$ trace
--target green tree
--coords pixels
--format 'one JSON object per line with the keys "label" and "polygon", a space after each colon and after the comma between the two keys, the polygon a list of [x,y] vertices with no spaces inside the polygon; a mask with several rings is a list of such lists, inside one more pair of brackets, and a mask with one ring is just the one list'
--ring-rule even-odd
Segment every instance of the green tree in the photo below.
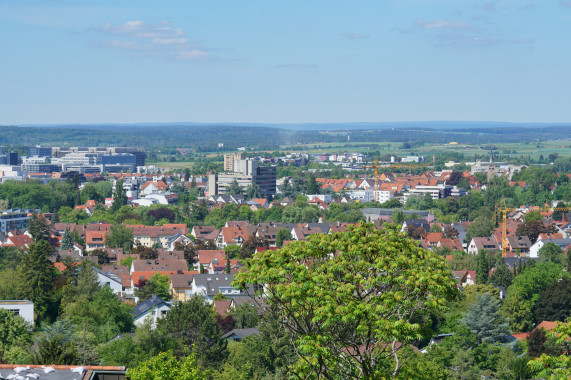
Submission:
{"label": "green tree", "polygon": [[32,343],[31,334],[32,328],[22,317],[15,316],[13,312],[5,309],[0,309],[0,357],[1,357],[8,362],[14,362],[15,356],[22,353],[21,350],[25,350]]}
{"label": "green tree", "polygon": [[131,250],[133,246],[133,238],[132,229],[129,228],[122,225],[113,225],[105,235],[105,246],[111,248],[123,248],[127,253]]}
{"label": "green tree", "polygon": [[48,258],[53,249],[46,240],[41,241],[31,243],[27,253],[23,253],[22,259],[19,267],[20,281],[20,285],[23,296],[34,303],[34,308],[40,319],[48,318],[48,313],[53,303],[55,294],[54,282],[55,276],[55,269]]}
{"label": "green tree", "polygon": [[191,173],[189,168],[185,168],[183,172],[184,174],[184,181],[187,182],[189,181]]}
{"label": "green tree", "polygon": [[513,280],[514,275],[503,261],[502,259],[496,267],[495,271],[490,278],[490,283],[496,286],[503,286],[506,290],[510,286]]}
{"label": "green tree", "polygon": [[269,242],[261,237],[252,236],[246,240],[242,245],[240,249],[240,258],[242,259],[251,257],[255,252],[256,248],[261,247],[269,248]]}
{"label": "green tree", "polygon": [[[536,378],[563,379],[571,377],[571,357],[564,353],[559,356],[548,355],[544,353],[540,357],[528,362],[528,367],[533,373],[533,377]],[[571,324],[565,324],[559,323],[556,328],[547,334],[547,336],[556,339],[558,343],[567,342],[571,336]]]}
{"label": "green tree", "polygon": [[533,245],[536,241],[540,234],[545,233],[556,233],[557,231],[553,225],[544,223],[543,221],[528,221],[530,222],[525,222],[519,225],[516,230],[516,236],[528,236]]}
{"label": "green tree", "polygon": [[33,240],[37,242],[45,241],[49,243],[50,241],[50,237],[49,226],[46,219],[43,215],[38,215],[40,214],[33,213],[30,219],[29,223],[28,230],[32,236]]}
{"label": "green tree", "polygon": [[62,249],[67,250],[73,249],[73,238],[68,228],[66,228],[62,237],[61,247]]}
{"label": "green tree", "polygon": [[[556,221],[560,221],[562,218],[565,211],[563,210],[557,210],[553,212],[552,216],[552,220]],[[561,209],[566,208],[566,207],[565,203],[561,202],[558,202],[556,206],[557,209]]]}
{"label": "green tree", "polygon": [[510,333],[508,327],[507,319],[500,314],[500,302],[498,298],[489,293],[485,293],[478,296],[473,304],[469,308],[461,322],[467,326],[476,336],[479,343],[498,343],[505,342],[507,337]]}
{"label": "green tree", "polygon": [[201,369],[198,358],[196,353],[190,353],[187,348],[186,356],[181,361],[174,355],[172,351],[162,352],[156,356],[140,364],[136,367],[128,370],[127,374],[127,378],[131,380],[206,380],[210,379],[211,371]]}
{"label": "green tree", "polygon": [[257,326],[259,322],[260,318],[257,309],[253,306],[249,304],[245,303],[237,307],[232,310],[231,314],[235,322],[235,328],[252,328]]}
{"label": "green tree", "polygon": [[285,228],[280,228],[276,233],[276,247],[280,247],[282,246],[284,241],[287,241],[292,240],[291,232],[289,229]]}
{"label": "green tree", "polygon": [[494,223],[492,218],[485,216],[480,216],[475,219],[474,222],[469,225],[467,231],[466,235],[468,240],[470,240],[474,237],[488,237],[492,235],[494,228]]}
{"label": "green tree", "polygon": [[173,339],[182,345],[187,346],[193,346],[193,351],[197,354],[199,363],[206,368],[216,366],[226,358],[227,354],[227,342],[222,336],[221,330],[216,319],[215,314],[210,305],[206,304],[203,297],[196,296],[185,302],[177,303],[169,312],[166,316],[159,321],[158,329],[162,331],[169,339]]}
{"label": "green tree", "polygon": [[[344,233],[312,235],[307,242],[295,242],[277,251],[259,253],[248,262],[249,270],[236,274],[234,285],[244,289],[247,284],[265,284],[265,300],[273,317],[283,322],[285,328],[291,335],[299,360],[291,370],[299,376],[315,374],[328,378],[360,376],[368,379],[386,373],[388,361],[398,351],[394,345],[383,345],[378,342],[408,342],[422,335],[422,324],[411,322],[425,311],[443,306],[446,299],[457,291],[444,259],[419,247],[416,242],[397,230],[396,226],[388,226],[379,231],[371,224],[352,226]],[[399,371],[400,360],[390,370],[394,375]],[[358,357],[350,352],[359,352]],[[394,312],[398,306],[398,315]]]}
{"label": "green tree", "polygon": [[385,208],[392,208],[390,209],[397,208],[402,208],[403,205],[402,204],[397,198],[393,198],[389,200],[382,203],[380,207]]}
{"label": "green tree", "polygon": [[526,269],[515,277],[511,285],[508,289],[508,293],[502,308],[505,316],[509,318],[510,329],[515,332],[523,332],[531,330],[535,319],[533,314],[541,293],[556,281],[569,275],[562,271],[562,266],[549,262],[544,262],[535,265]]}
{"label": "green tree", "polygon": [[540,262],[546,262],[546,261],[555,263],[562,264],[564,258],[562,254],[563,252],[560,246],[552,242],[548,242],[540,248],[539,252]]}
{"label": "green tree", "polygon": [[429,193],[425,193],[423,197],[421,206],[423,210],[427,210],[433,208],[434,206],[434,202],[431,194]]}
{"label": "green tree", "polygon": [[306,194],[311,195],[319,194],[319,187],[314,176],[312,175],[310,175],[308,181],[306,190]]}
{"label": "green tree", "polygon": [[490,269],[489,262],[486,251],[481,250],[478,254],[478,262],[476,272],[476,284],[487,284],[489,279],[489,273]]}
{"label": "green tree", "polygon": [[529,211],[525,216],[525,222],[536,221],[543,221],[544,218],[543,217],[539,211]]}
{"label": "green tree", "polygon": [[146,300],[154,294],[166,301],[169,301],[171,297],[170,293],[169,276],[156,273],[151,276],[144,284],[140,289],[136,289],[135,294],[138,298],[142,300]]}
{"label": "green tree", "polygon": [[567,278],[561,280],[553,283],[542,292],[537,303],[536,316],[536,322],[539,323],[543,321],[559,321],[564,322],[571,313],[571,279]]}
{"label": "green tree", "polygon": [[242,189],[237,180],[236,179],[232,181],[230,185],[227,189],[226,193],[232,195],[241,195],[242,193]]}
{"label": "green tree", "polygon": [[43,364],[48,363],[58,365],[75,365],[79,364],[79,354],[75,342],[71,341],[66,341],[64,337],[59,335],[51,339],[43,338],[38,342],[38,346],[31,356],[31,362],[34,364]]}
{"label": "green tree", "polygon": [[260,189],[258,185],[252,182],[247,188],[245,193],[246,199],[259,198],[261,198],[261,194]]}
{"label": "green tree", "polygon": [[123,180],[118,180],[115,185],[113,201],[111,208],[111,212],[116,212],[123,206],[128,204],[128,199],[125,191],[123,185]]}

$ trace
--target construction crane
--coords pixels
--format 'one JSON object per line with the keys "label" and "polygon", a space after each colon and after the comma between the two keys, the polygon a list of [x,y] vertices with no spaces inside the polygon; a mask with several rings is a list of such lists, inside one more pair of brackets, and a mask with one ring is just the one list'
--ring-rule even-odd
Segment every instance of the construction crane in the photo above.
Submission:
{"label": "construction crane", "polygon": [[[498,223],[498,217],[501,212],[501,226],[502,240],[501,244],[502,252],[502,257],[506,257],[508,252],[507,221],[507,213],[514,211],[522,211],[526,209],[524,208],[507,207],[504,199],[495,205],[495,215],[496,223]],[[568,211],[571,209],[567,207],[554,208],[544,207],[534,211],[546,212],[547,211]]]}
{"label": "construction crane", "polygon": [[376,203],[378,200],[378,196],[377,192],[378,188],[379,174],[378,167],[379,169],[378,159],[375,159],[374,164],[375,165],[365,165],[361,167],[365,169],[372,168],[374,168],[374,189],[373,194],[374,192],[374,199]]}
{"label": "construction crane", "polygon": [[395,164],[391,164],[383,167],[390,168],[409,168],[409,176],[411,173],[412,168],[429,167],[434,165],[428,163],[410,164],[404,164],[399,163]]}

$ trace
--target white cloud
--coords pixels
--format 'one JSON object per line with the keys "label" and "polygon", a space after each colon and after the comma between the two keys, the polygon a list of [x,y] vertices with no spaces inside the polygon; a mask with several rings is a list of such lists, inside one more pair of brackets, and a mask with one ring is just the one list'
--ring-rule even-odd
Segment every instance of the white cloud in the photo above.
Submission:
{"label": "white cloud", "polygon": [[173,27],[170,23],[164,22],[157,24],[147,24],[139,20],[132,20],[119,25],[107,23],[97,30],[100,32],[114,37],[112,39],[102,40],[95,43],[96,46],[101,46],[123,50],[141,52],[136,56],[151,57],[160,57],[180,60],[207,59],[210,55],[207,49],[192,44],[182,29]]}
{"label": "white cloud", "polygon": [[283,68],[303,69],[306,68],[316,68],[317,66],[316,64],[306,63],[288,63],[286,64],[281,64],[276,67]]}
{"label": "white cloud", "polygon": [[350,39],[366,39],[370,37],[367,35],[362,34],[358,33],[347,33],[343,34],[344,37]]}
{"label": "white cloud", "polygon": [[429,21],[425,21],[421,19],[416,19],[415,25],[420,28],[429,30],[434,29],[461,29],[465,30],[476,29],[478,28],[473,24],[463,21],[441,20]]}

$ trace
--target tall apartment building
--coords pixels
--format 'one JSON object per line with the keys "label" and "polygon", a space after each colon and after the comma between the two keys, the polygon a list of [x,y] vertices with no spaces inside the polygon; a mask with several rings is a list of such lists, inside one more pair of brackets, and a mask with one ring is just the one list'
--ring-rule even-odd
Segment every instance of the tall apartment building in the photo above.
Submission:
{"label": "tall apartment building", "polygon": [[244,158],[243,154],[241,153],[232,153],[228,154],[224,154],[224,171],[227,172],[231,172],[235,171],[234,168],[234,162],[239,160],[243,160]]}
{"label": "tall apartment building", "polygon": [[208,180],[208,191],[210,195],[226,194],[228,189],[235,180],[244,191],[253,183],[259,187],[262,197],[271,198],[276,194],[276,166],[259,167],[257,161],[250,159],[243,159],[242,153],[235,153],[224,155],[224,173],[218,174],[210,174]]}

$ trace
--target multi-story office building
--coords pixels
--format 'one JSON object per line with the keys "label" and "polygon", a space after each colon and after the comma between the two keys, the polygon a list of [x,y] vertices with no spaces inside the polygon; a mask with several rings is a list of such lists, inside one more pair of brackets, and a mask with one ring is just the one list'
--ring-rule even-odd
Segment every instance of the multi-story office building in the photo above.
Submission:
{"label": "multi-story office building", "polygon": [[51,157],[52,153],[52,148],[50,147],[43,147],[39,145],[31,147],[28,147],[28,156],[30,157],[34,156],[43,157]]}
{"label": "multi-story office building", "polygon": [[13,230],[17,230],[24,231],[28,226],[30,217],[29,219],[28,213],[18,209],[12,209],[5,211],[0,214],[0,232],[4,234],[8,232]]}
{"label": "multi-story office building", "polygon": [[18,165],[18,153],[16,152],[11,152],[7,154],[8,160],[8,165],[14,165],[12,166]]}
{"label": "multi-story office building", "polygon": [[144,166],[145,164],[146,154],[144,150],[139,148],[131,147],[52,147],[52,157],[62,157],[67,155],[71,153],[97,153],[105,155],[126,154],[132,154],[135,158],[135,166]]}
{"label": "multi-story office building", "polygon": [[236,154],[228,154],[224,156],[225,162],[224,161],[225,172],[220,174],[213,174],[209,175],[208,184],[208,191],[210,195],[226,194],[228,189],[235,180],[244,191],[253,183],[257,185],[260,189],[260,193],[264,197],[270,198],[274,196],[276,192],[276,166],[266,166],[262,167],[258,166],[258,162],[252,159],[244,159],[242,154],[238,153]]}

